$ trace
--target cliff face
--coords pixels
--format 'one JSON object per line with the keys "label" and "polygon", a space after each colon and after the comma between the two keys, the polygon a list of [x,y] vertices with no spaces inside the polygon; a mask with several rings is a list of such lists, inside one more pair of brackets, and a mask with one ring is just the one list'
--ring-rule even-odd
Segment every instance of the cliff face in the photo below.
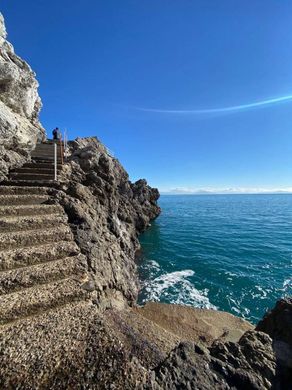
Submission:
{"label": "cliff face", "polygon": [[147,228],[151,220],[158,216],[160,212],[157,202],[159,195],[158,190],[148,186],[146,180],[140,180],[135,183],[130,183],[128,175],[117,159],[113,158],[102,144],[95,137],[85,139],[78,139],[70,144],[71,157],[63,173],[63,179],[62,191],[56,194],[55,201],[60,202],[67,212],[72,229],[75,235],[75,239],[88,261],[88,268],[91,273],[94,287],[103,298],[108,297],[112,304],[134,303],[137,297],[139,284],[136,273],[135,254],[139,247],[138,234]]}
{"label": "cliff face", "polygon": [[35,78],[35,75],[28,64],[15,54],[13,47],[6,39],[7,35],[3,17],[0,13],[0,181],[5,178],[9,168],[22,165],[29,157],[29,153],[35,145],[37,141],[43,139],[45,136],[44,130],[39,122],[38,117],[41,106],[41,102],[37,91],[38,87],[38,83]]}

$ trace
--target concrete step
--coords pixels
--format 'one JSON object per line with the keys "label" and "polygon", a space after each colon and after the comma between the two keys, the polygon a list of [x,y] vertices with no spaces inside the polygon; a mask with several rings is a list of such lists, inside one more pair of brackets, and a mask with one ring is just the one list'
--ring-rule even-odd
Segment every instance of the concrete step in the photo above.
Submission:
{"label": "concrete step", "polygon": [[32,230],[13,232],[4,233],[0,233],[0,251],[14,249],[20,247],[26,247],[46,243],[62,241],[68,241],[73,240],[73,236],[69,226],[64,226],[63,225],[53,228],[48,228],[40,230]]}
{"label": "concrete step", "polygon": [[[11,173],[24,174],[37,175],[39,174],[44,175],[42,174],[54,175],[54,166],[52,165],[51,167],[47,168],[40,167],[36,166],[31,168],[24,167],[15,169],[16,170],[11,171]],[[57,173],[59,174],[61,170],[62,169],[57,169]]]}
{"label": "concrete step", "polygon": [[48,310],[73,302],[79,301],[90,297],[90,293],[81,288],[81,282],[73,277],[42,285],[29,288],[9,294],[1,295],[0,298],[0,324],[5,324],[12,321],[25,317],[39,314]]}
{"label": "concrete step", "polygon": [[44,284],[67,278],[69,276],[81,274],[85,271],[82,265],[82,255],[78,256],[65,258],[31,266],[0,272],[0,295],[14,292],[25,288],[29,288],[37,285]]}
{"label": "concrete step", "polygon": [[27,230],[34,230],[47,228],[51,228],[59,226],[63,224],[67,224],[67,218],[65,214],[51,214],[28,216],[20,216],[0,217],[0,232],[7,232]]}
{"label": "concrete step", "polygon": [[32,205],[41,204],[45,202],[49,199],[49,195],[0,195],[0,206],[3,205],[11,206],[14,205]]}
{"label": "concrete step", "polygon": [[58,205],[53,205],[40,204],[36,205],[31,205],[1,206],[0,204],[0,218],[2,217],[15,216],[29,216],[36,215],[63,214],[64,212],[62,207]]}
{"label": "concrete step", "polygon": [[50,188],[44,187],[36,187],[16,186],[6,186],[0,185],[0,195],[46,195],[49,189]]}
{"label": "concrete step", "polygon": [[46,243],[28,247],[26,248],[18,248],[10,250],[0,251],[0,271],[30,266],[32,265],[49,262],[57,259],[61,259],[66,257],[75,256],[79,253],[79,249],[77,245],[74,241],[60,241],[56,242]]}
{"label": "concrete step", "polygon": [[41,180],[39,181],[45,180],[43,181],[54,179],[54,176],[53,171],[51,174],[31,173],[25,173],[11,172],[10,174],[10,178],[13,180]]}

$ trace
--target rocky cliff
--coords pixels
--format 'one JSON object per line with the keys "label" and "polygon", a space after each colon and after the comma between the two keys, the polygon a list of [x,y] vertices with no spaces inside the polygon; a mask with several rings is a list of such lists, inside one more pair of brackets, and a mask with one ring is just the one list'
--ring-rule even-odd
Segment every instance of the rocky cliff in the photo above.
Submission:
{"label": "rocky cliff", "polygon": [[61,190],[56,192],[54,200],[63,206],[68,216],[76,241],[84,254],[86,255],[94,289],[98,292],[98,296],[109,297],[109,304],[123,305],[123,303],[131,304],[136,301],[139,285],[136,272],[135,257],[136,252],[140,247],[138,239],[138,235],[148,227],[151,220],[157,217],[160,212],[157,202],[159,195],[158,190],[150,187],[144,179],[131,184],[128,175],[117,159],[113,158],[102,144],[95,138],[87,138],[74,141],[69,143],[71,156],[63,172]]}
{"label": "rocky cliff", "polygon": [[3,17],[0,13],[0,181],[6,178],[9,168],[19,166],[29,159],[29,153],[34,147],[37,141],[42,140],[45,136],[44,130],[39,122],[38,115],[41,108],[41,101],[37,92],[38,86],[34,73],[28,64],[14,53],[13,47],[6,39],[7,34],[4,23]]}

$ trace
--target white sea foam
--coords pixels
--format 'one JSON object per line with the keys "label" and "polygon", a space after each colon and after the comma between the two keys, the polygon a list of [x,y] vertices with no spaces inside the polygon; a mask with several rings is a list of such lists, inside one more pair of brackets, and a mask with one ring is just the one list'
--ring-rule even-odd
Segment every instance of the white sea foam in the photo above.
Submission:
{"label": "white sea foam", "polygon": [[284,280],[283,285],[283,289],[285,290],[289,290],[287,289],[292,288],[292,278],[287,278],[289,279]]}
{"label": "white sea foam", "polygon": [[259,291],[260,295],[258,297],[261,299],[263,299],[267,297],[267,291],[265,290],[260,286],[257,285],[255,286],[258,291]]}
{"label": "white sea foam", "polygon": [[167,301],[171,303],[188,305],[198,307],[211,308],[216,309],[216,306],[210,303],[208,296],[208,289],[200,290],[196,289],[192,283],[187,278],[194,275],[194,271],[190,270],[183,270],[160,275],[152,280],[148,280],[144,286],[144,290],[147,296],[145,300],[160,301],[163,297],[167,297]]}

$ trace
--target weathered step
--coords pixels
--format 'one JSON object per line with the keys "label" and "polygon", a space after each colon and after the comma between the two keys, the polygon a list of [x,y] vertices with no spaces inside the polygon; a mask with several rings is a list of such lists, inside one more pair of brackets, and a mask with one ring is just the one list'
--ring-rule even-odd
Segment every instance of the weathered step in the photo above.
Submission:
{"label": "weathered step", "polygon": [[[41,145],[43,146],[39,146],[31,152],[32,154],[34,153],[49,152],[54,153],[55,149],[53,145]],[[62,149],[59,144],[57,147],[57,152],[61,152]]]}
{"label": "weathered step", "polygon": [[65,214],[57,214],[59,215],[51,214],[40,215],[30,216],[20,216],[4,217],[0,217],[0,232],[7,232],[25,230],[35,230],[45,228],[51,228],[55,226],[59,226],[61,224],[67,224],[67,218]]}
{"label": "weathered step", "polygon": [[41,215],[56,214],[54,215],[62,214],[64,213],[63,208],[59,205],[58,205],[36,204],[38,205],[24,205],[0,206],[0,218],[2,217],[13,216],[22,216]]}
{"label": "weathered step", "polygon": [[14,180],[44,180],[44,181],[48,180],[52,180],[54,177],[53,171],[51,174],[46,174],[34,173],[36,174],[29,173],[25,173],[11,172],[10,175],[11,179]]}
{"label": "weathered step", "polygon": [[[30,153],[34,153],[49,152],[54,153],[55,149],[53,145],[41,145],[43,146],[39,146]],[[57,147],[57,152],[62,152],[60,151],[64,148],[59,147],[61,146],[59,144]]]}
{"label": "weathered step", "polygon": [[85,271],[82,265],[82,255],[60,259],[53,261],[23,268],[15,269],[3,272],[0,272],[0,295],[14,292],[24,288],[29,288],[34,286],[51,282],[63,279],[73,275],[78,275]]}
{"label": "weathered step", "polygon": [[[50,156],[45,156],[39,155],[41,156],[34,156],[32,159],[34,164],[35,163],[48,163],[53,164],[54,162],[54,157]],[[60,165],[62,165],[62,162],[60,156],[58,156],[57,159],[57,163]]]}
{"label": "weathered step", "polygon": [[16,232],[0,233],[0,251],[3,250],[13,249],[19,247],[24,247],[37,245],[41,243],[45,243],[61,241],[68,241],[73,239],[72,233],[69,226],[65,226],[61,225],[61,226],[39,230],[31,230]]}
{"label": "weathered step", "polygon": [[49,187],[58,187],[60,181],[58,176],[58,180],[57,182],[54,180],[16,180],[12,179],[1,182],[1,184],[7,186],[7,187],[12,186],[25,186],[29,188],[44,186]]}
{"label": "weathered step", "polygon": [[20,318],[38,314],[45,311],[71,302],[75,302],[89,297],[91,295],[86,290],[82,289],[80,281],[72,277],[58,281],[42,285],[29,288],[12,293],[0,296],[0,324],[4,324],[16,320]]}
{"label": "weathered step", "polygon": [[[31,156],[33,159],[34,157],[41,158],[45,158],[43,159],[50,158],[48,159],[54,158],[54,153],[50,153],[40,152],[38,153],[32,153]],[[61,159],[61,155],[59,153],[57,156],[58,159]]]}
{"label": "weathered step", "polygon": [[12,205],[32,205],[41,204],[45,202],[49,199],[49,195],[0,195],[0,206],[3,205],[11,206]]}
{"label": "weathered step", "polygon": [[18,186],[6,186],[0,185],[0,195],[46,195],[48,191],[48,187],[36,187]]}
{"label": "weathered step", "polygon": [[[49,168],[44,168],[36,166],[31,168],[21,167],[23,168],[18,168],[10,172],[13,173],[22,174],[39,175],[37,174],[45,175],[43,174],[54,176],[54,167],[53,165]],[[57,169],[57,173],[60,173],[60,170],[62,169]]]}
{"label": "weathered step", "polygon": [[[32,163],[27,163],[23,165],[23,168],[35,168],[37,167],[43,169],[54,169],[54,164],[52,162],[48,163],[44,163],[30,162]],[[57,167],[57,169],[62,169],[62,164],[58,164]]]}
{"label": "weathered step", "polygon": [[39,245],[24,248],[18,248],[10,250],[0,251],[0,271],[24,267],[47,262],[52,261],[56,259],[61,259],[65,257],[75,256],[79,253],[79,249],[74,241],[61,241],[45,244],[40,243]]}
{"label": "weathered step", "polygon": [[[50,150],[53,150],[54,148],[54,144],[37,144],[35,149],[33,150],[43,150],[41,149],[48,150],[46,149]],[[59,149],[61,147],[59,142],[58,144],[57,142],[57,148]]]}

